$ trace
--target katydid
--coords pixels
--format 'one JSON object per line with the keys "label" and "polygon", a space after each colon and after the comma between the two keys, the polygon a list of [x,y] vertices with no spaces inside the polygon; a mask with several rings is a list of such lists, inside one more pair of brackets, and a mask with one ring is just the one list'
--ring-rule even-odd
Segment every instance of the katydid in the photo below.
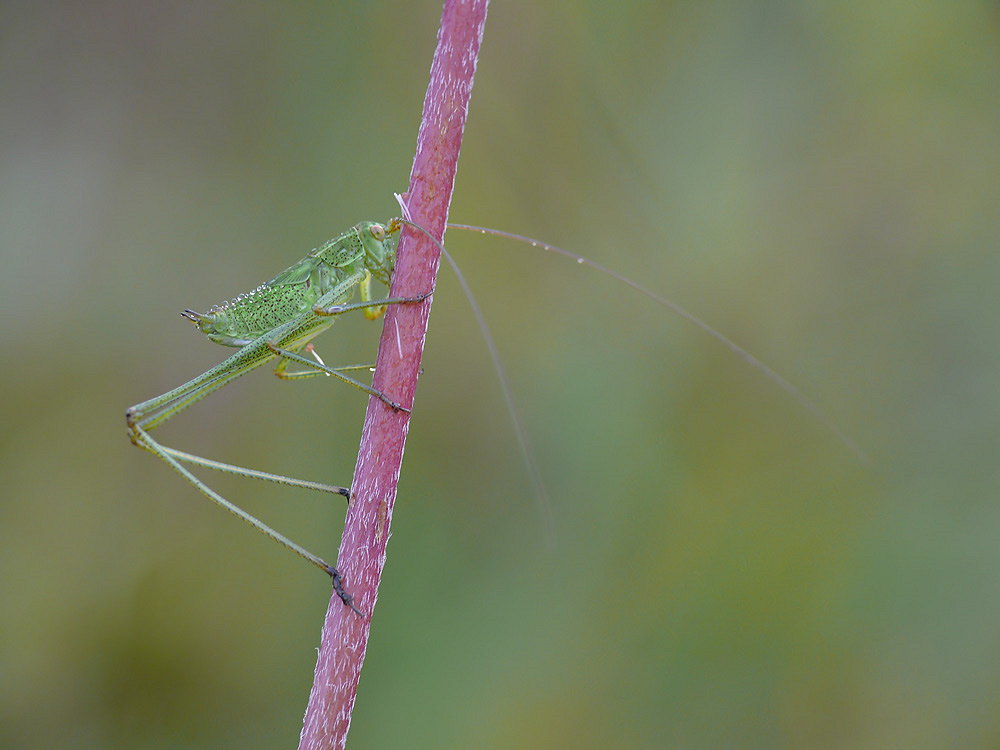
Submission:
{"label": "katydid", "polygon": [[[127,409],[126,418],[132,443],[156,454],[213,501],[328,573],[341,600],[360,615],[335,568],[216,493],[182,465],[189,463],[226,472],[350,496],[350,489],[307,482],[205,459],[161,445],[148,434],[155,427],[236,378],[272,360],[278,359],[275,375],[291,380],[326,374],[338,378],[381,399],[393,409],[409,411],[378,390],[343,373],[369,366],[328,367],[317,356],[314,362],[299,353],[311,349],[310,340],[333,325],[338,315],[359,309],[370,319],[378,319],[388,304],[415,303],[426,299],[430,293],[411,298],[372,299],[371,284],[372,277],[388,286],[394,266],[399,222],[380,224],[368,220],[321,246],[268,282],[203,314],[186,309],[182,315],[193,322],[214,342],[240,349],[220,364],[175,389]],[[294,361],[311,369],[287,372],[287,366]],[[351,303],[356,287],[360,291],[361,303]]]}
{"label": "katydid", "polygon": [[[182,464],[187,463],[239,475],[338,494],[350,499],[350,489],[287,477],[210,460],[161,445],[148,434],[155,427],[236,378],[272,360],[278,360],[274,373],[288,381],[321,375],[333,376],[378,398],[395,410],[410,411],[386,394],[344,373],[369,368],[369,364],[330,368],[312,351],[311,339],[332,326],[339,314],[360,309],[368,319],[377,319],[389,304],[419,303],[430,296],[430,292],[414,297],[372,299],[372,277],[389,287],[395,262],[398,231],[404,223],[432,238],[454,269],[473,309],[495,365],[520,447],[538,498],[547,512],[545,491],[495,345],[470,288],[446,249],[422,227],[406,219],[393,219],[385,224],[365,221],[328,242],[253,291],[202,313],[186,310],[182,314],[217,344],[239,348],[235,354],[186,384],[127,409],[126,417],[132,443],[156,454],[207,497],[329,574],[341,601],[360,615],[335,568],[216,493]],[[578,254],[524,236],[470,225],[448,224],[450,228],[493,234],[565,256],[613,277],[702,329],[790,394],[864,461],[864,453],[800,391],[741,347],[681,307],[624,276]],[[288,373],[287,367],[294,362],[308,369]],[[361,302],[350,302],[357,287]],[[314,361],[302,355],[303,351],[313,354]]]}

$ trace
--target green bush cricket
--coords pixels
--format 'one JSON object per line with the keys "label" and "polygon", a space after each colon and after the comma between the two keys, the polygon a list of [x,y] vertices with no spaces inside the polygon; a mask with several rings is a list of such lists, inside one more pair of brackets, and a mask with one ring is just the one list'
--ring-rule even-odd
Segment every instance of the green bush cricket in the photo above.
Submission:
{"label": "green bush cricket", "polygon": [[[200,314],[188,309],[181,313],[214,342],[239,349],[226,360],[179,387],[129,408],[125,414],[131,441],[161,458],[208,498],[329,574],[341,601],[360,615],[335,568],[221,496],[184,467],[186,463],[253,478],[350,497],[350,488],[307,481],[210,460],[161,445],[150,436],[149,431],[236,378],[276,359],[275,375],[289,381],[322,375],[333,376],[378,398],[395,410],[410,411],[386,394],[344,373],[369,369],[371,365],[327,366],[312,349],[311,340],[332,326],[339,315],[360,309],[369,320],[377,320],[389,304],[419,303],[431,296],[372,298],[372,278],[389,287],[395,263],[399,230],[404,223],[431,237],[425,228],[406,219],[393,219],[385,224],[365,220],[318,248],[258,288]],[[559,254],[609,275],[702,329],[786,391],[863,461],[864,453],[798,389],[733,341],[676,304],[596,262],[556,246],[516,234],[469,225],[448,224],[452,228],[496,235]],[[541,504],[546,506],[545,492],[497,350],[469,286],[448,251],[434,240],[456,273],[484,335],[500,381],[522,453]],[[307,369],[288,372],[293,362]],[[351,302],[357,288],[361,302]]]}
{"label": "green bush cricket", "polygon": [[[299,352],[311,351],[310,340],[333,325],[338,315],[360,309],[370,320],[378,319],[388,304],[415,303],[426,299],[430,293],[412,298],[372,299],[371,282],[373,278],[388,286],[393,269],[400,222],[381,224],[367,220],[316,249],[256,290],[219,305],[204,314],[185,309],[183,315],[196,324],[209,339],[224,346],[238,347],[238,351],[218,365],[173,390],[128,408],[126,418],[132,442],[160,457],[210,499],[329,574],[342,601],[358,613],[335,568],[219,495],[182,465],[188,463],[240,475],[350,496],[350,489],[314,483],[213,461],[172,449],[158,443],[148,433],[157,426],[243,374],[277,358],[276,375],[288,381],[327,374],[376,396],[395,410],[409,410],[381,392],[343,373],[369,368],[365,365],[329,367],[317,357],[313,362]],[[286,368],[293,362],[310,368],[289,373]],[[360,291],[361,302],[351,302],[356,287]]]}

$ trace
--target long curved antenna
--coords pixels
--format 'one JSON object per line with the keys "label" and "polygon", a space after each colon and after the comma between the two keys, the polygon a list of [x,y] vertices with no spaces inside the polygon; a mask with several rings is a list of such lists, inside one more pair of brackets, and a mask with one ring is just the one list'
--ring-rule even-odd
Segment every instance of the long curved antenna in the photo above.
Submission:
{"label": "long curved antenna", "polygon": [[521,242],[575,260],[578,264],[587,265],[614,278],[698,327],[774,382],[828,429],[846,447],[860,460],[866,464],[871,462],[862,448],[843,432],[825,413],[800,391],[775,371],[717,330],[675,303],[595,261],[564,249],[523,235],[466,224],[448,223],[447,227],[493,235]]}
{"label": "long curved antenna", "polygon": [[463,274],[447,250],[428,230],[406,218],[397,220],[421,232],[434,242],[453,270],[465,294],[480,328],[495,368],[514,429],[522,459],[528,471],[529,477],[545,527],[547,540],[550,547],[554,545],[555,534],[551,502],[545,487],[519,411],[516,405],[508,378],[490,329],[474,295]]}

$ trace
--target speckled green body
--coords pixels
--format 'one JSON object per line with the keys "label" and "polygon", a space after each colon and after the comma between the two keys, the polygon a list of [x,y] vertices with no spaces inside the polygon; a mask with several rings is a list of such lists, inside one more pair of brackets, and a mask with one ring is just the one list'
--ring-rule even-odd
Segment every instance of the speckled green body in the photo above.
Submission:
{"label": "speckled green body", "polygon": [[[395,263],[396,244],[401,221],[393,220],[386,225],[369,221],[360,223],[312,252],[265,284],[203,314],[187,309],[183,315],[196,324],[212,341],[239,349],[219,364],[177,388],[129,408],[125,415],[132,443],[157,455],[212,501],[233,513],[255,528],[327,572],[332,578],[334,589],[345,603],[360,614],[348,595],[335,568],[219,495],[184,466],[189,464],[240,475],[350,496],[350,489],[289,478],[210,460],[161,445],[149,434],[154,428],[226,384],[266,363],[278,360],[274,373],[286,381],[326,375],[333,376],[376,397],[394,409],[406,409],[375,388],[344,374],[354,370],[369,370],[369,365],[328,366],[313,352],[314,360],[302,355],[312,338],[331,326],[339,315],[359,309],[371,320],[382,314],[388,304],[422,302],[430,293],[411,298],[372,299],[371,284],[373,277],[389,286]],[[286,370],[292,362],[307,368],[294,372]],[[356,287],[359,291],[361,302],[351,302]]]}
{"label": "speckled green body", "polygon": [[[388,285],[395,262],[395,247],[398,234],[386,232],[381,224],[370,221],[362,222],[316,249],[269,281],[250,292],[213,307],[206,313],[185,312],[185,316],[192,320],[212,341],[229,346],[242,346],[272,330],[306,313],[331,291],[338,291],[332,298],[323,299],[323,305],[340,305],[350,301],[356,287],[360,287],[363,301],[368,295],[371,276]],[[311,321],[322,330],[333,323],[334,318],[322,318]]]}

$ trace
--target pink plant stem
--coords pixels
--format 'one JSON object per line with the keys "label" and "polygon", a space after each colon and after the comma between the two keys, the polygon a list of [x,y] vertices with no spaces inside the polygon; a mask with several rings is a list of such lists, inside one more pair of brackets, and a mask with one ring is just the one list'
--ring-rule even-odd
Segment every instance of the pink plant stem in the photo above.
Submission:
{"label": "pink plant stem", "polygon": [[[314,750],[345,747],[383,566],[410,414],[394,411],[381,401],[371,397],[368,406],[346,522],[337,563],[347,590],[364,616],[360,618],[334,594],[326,616],[314,680],[300,740],[300,749]],[[443,239],[481,40],[487,15],[488,0],[446,0],[428,86],[406,202],[412,220]],[[403,406],[412,406],[431,305],[430,299],[418,304],[391,305],[387,311],[378,353],[374,385]],[[440,261],[439,249],[420,233],[404,228],[390,295],[411,297],[433,290]]]}

